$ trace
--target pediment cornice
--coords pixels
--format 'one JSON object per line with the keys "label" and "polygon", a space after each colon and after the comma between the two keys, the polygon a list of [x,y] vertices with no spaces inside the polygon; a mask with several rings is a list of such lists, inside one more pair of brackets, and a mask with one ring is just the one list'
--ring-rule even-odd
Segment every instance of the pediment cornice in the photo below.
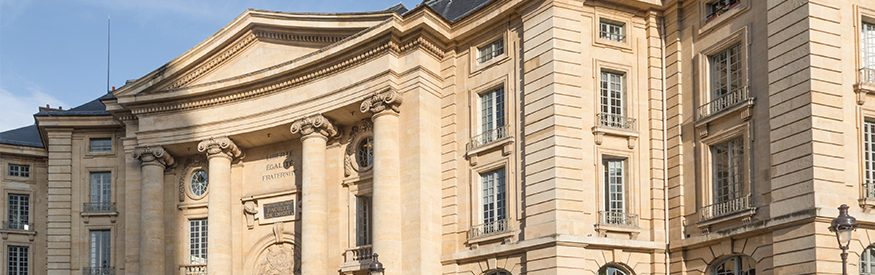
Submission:
{"label": "pediment cornice", "polygon": [[210,97],[184,97],[167,102],[153,103],[130,107],[131,113],[137,115],[152,113],[188,110],[235,102],[284,90],[332,75],[384,55],[389,54],[400,56],[414,50],[422,50],[440,61],[446,54],[446,46],[436,39],[424,33],[409,36],[401,40],[390,32],[373,42],[367,44],[363,47],[355,47],[355,54],[346,55],[340,59],[315,60],[316,66],[305,66],[288,69],[285,66],[295,64],[294,60],[274,67],[235,78],[200,84],[175,90],[164,91],[165,94],[174,93],[209,93],[217,95]]}

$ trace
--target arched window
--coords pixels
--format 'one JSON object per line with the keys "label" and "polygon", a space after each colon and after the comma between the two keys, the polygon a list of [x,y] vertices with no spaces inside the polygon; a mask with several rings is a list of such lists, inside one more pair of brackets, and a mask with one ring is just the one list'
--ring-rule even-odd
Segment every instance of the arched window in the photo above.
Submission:
{"label": "arched window", "polygon": [[484,273],[486,274],[483,275],[511,275],[511,273],[505,270],[499,269],[495,269],[497,270],[490,270]]}
{"label": "arched window", "polygon": [[732,256],[716,262],[712,267],[712,275],[756,275],[755,263],[753,259],[749,257],[745,256]]}
{"label": "arched window", "polygon": [[866,248],[861,255],[860,264],[860,275],[875,275],[875,247],[871,246]]}
{"label": "arched window", "polygon": [[625,268],[619,265],[613,264],[608,264],[600,268],[598,274],[601,275],[632,275],[632,273],[630,272]]}
{"label": "arched window", "polygon": [[208,172],[202,169],[198,169],[192,172],[190,185],[191,193],[196,196],[199,197],[203,196],[208,190]]}

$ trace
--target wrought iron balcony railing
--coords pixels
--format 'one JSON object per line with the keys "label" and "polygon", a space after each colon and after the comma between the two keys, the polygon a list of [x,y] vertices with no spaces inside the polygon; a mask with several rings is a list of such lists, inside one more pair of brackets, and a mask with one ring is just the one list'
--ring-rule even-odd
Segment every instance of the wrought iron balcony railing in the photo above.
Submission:
{"label": "wrought iron balcony railing", "polygon": [[713,99],[710,101],[698,107],[698,118],[701,119],[718,113],[747,101],[751,98],[750,97],[747,87],[743,87]]}
{"label": "wrought iron balcony railing", "polygon": [[599,213],[600,219],[599,217],[600,224],[605,225],[634,228],[638,227],[638,215],[617,211],[600,211]]}
{"label": "wrought iron balcony railing", "polygon": [[2,224],[2,229],[8,230],[23,231],[33,231],[34,229],[33,225],[34,224],[25,222],[17,221],[4,221]]}
{"label": "wrought iron balcony railing", "polygon": [[207,275],[207,265],[205,264],[188,264],[184,265],[180,265],[180,271],[181,275]]}
{"label": "wrought iron balcony railing", "polygon": [[606,113],[600,113],[596,115],[597,124],[601,127],[611,128],[625,130],[630,130],[635,129],[636,119],[616,114]]}
{"label": "wrought iron balcony railing", "polygon": [[368,263],[373,259],[374,255],[373,246],[371,245],[365,245],[347,249],[343,254],[345,265],[359,265],[363,264]]}
{"label": "wrought iron balcony railing", "polygon": [[85,267],[83,268],[82,269],[82,274],[85,275],[115,275],[115,268],[113,267]]}
{"label": "wrought iron balcony railing", "polygon": [[866,84],[875,85],[875,68],[867,68],[866,67],[859,69],[859,71],[860,75],[859,76],[859,82],[862,84]]}
{"label": "wrought iron balcony railing", "polygon": [[705,206],[701,210],[701,221],[723,217],[729,215],[734,214],[753,209],[753,207],[750,194],[733,199]]}
{"label": "wrought iron balcony railing", "polygon": [[473,239],[480,238],[503,233],[509,232],[508,224],[506,219],[501,219],[494,221],[474,226],[470,230],[468,234],[468,239]]}
{"label": "wrought iron balcony railing", "polygon": [[90,202],[86,203],[83,203],[83,212],[88,213],[108,213],[117,212],[116,204],[113,202]]}
{"label": "wrought iron balcony railing", "polygon": [[468,144],[467,150],[471,150],[482,147],[489,144],[502,139],[508,136],[508,126],[506,125],[504,126],[498,127],[487,131],[479,135],[473,137]]}

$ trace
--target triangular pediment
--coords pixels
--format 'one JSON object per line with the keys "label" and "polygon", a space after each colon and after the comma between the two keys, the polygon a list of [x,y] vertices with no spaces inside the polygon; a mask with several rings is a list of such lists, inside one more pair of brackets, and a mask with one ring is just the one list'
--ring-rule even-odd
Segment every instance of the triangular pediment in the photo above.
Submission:
{"label": "triangular pediment", "polygon": [[141,78],[128,83],[115,93],[118,98],[133,97],[140,95],[167,92],[222,81],[226,81],[269,69],[324,49],[344,39],[387,20],[394,15],[391,11],[357,14],[301,14],[254,10],[248,10],[223,29],[174,60]]}

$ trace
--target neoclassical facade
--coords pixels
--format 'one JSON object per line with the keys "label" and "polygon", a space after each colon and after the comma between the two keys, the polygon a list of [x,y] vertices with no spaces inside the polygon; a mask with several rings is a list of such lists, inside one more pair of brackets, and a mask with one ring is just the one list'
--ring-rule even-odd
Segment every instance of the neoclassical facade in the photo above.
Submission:
{"label": "neoclassical facade", "polygon": [[842,267],[835,238],[827,229],[840,204],[847,204],[861,226],[854,234],[848,261],[850,274],[875,274],[875,115],[875,68],[875,1],[779,0],[428,0],[410,10],[400,5],[383,11],[329,14],[247,10],[211,37],[161,67],[83,105],[69,109],[40,107],[35,125],[0,133],[1,267],[8,274],[64,275],[75,274],[468,274],[473,275],[566,274],[632,275],[663,274],[753,275],[758,274],[834,274]]}

